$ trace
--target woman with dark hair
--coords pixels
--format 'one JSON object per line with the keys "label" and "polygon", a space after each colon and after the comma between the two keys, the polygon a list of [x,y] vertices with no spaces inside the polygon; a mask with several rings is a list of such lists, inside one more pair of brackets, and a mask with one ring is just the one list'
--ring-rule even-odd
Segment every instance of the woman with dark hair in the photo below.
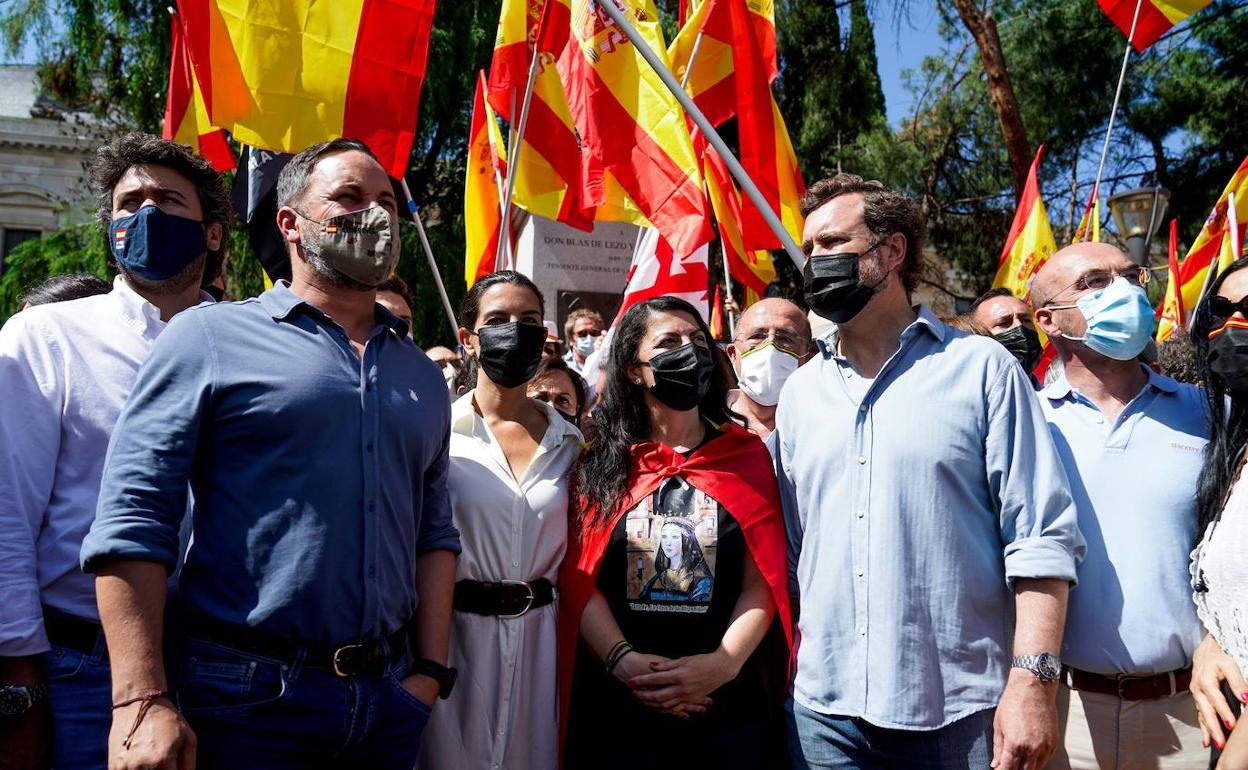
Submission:
{"label": "woman with dark hair", "polygon": [[602,399],[592,416],[598,435],[584,455],[575,476],[576,516],[560,583],[561,706],[568,717],[564,767],[634,768],[654,758],[654,738],[686,725],[698,739],[664,741],[664,761],[677,766],[765,768],[776,762],[782,734],[782,699],[786,686],[787,654],[771,655],[784,645],[762,644],[770,629],[790,634],[783,527],[777,487],[769,456],[760,440],[738,425],[726,405],[728,384],[708,327],[691,305],[675,297],[659,297],[632,306],[616,326],[607,361]]}
{"label": "woman with dark hair", "polygon": [[1243,557],[1248,544],[1248,483],[1243,481],[1244,452],[1248,439],[1248,300],[1248,257],[1234,262],[1213,282],[1206,300],[1198,305],[1190,336],[1210,406],[1212,430],[1198,484],[1199,531],[1204,533],[1192,556],[1194,598],[1201,621],[1209,633],[1194,654],[1191,690],[1197,704],[1204,738],[1223,751],[1218,768],[1248,768],[1248,732],[1234,729],[1224,745],[1223,730],[1235,726],[1238,708],[1232,709],[1227,697],[1248,703],[1248,687],[1241,672],[1248,669],[1248,562]]}
{"label": "woman with dark hair", "polygon": [[447,702],[435,710],[423,739],[421,766],[427,768],[553,770],[558,764],[557,702],[556,581],[566,547],[569,491],[568,473],[581,449],[582,435],[552,405],[526,397],[527,386],[538,368],[545,336],[543,295],[526,276],[502,270],[482,278],[470,288],[461,305],[459,339],[466,354],[467,392],[452,405],[449,486],[453,519],[460,533],[462,551],[458,559],[449,658],[460,679]]}
{"label": "woman with dark hair", "polygon": [[543,360],[536,373],[528,385],[527,393],[529,397],[551,404],[566,420],[579,427],[584,410],[586,399],[586,386],[584,380],[560,358]]}

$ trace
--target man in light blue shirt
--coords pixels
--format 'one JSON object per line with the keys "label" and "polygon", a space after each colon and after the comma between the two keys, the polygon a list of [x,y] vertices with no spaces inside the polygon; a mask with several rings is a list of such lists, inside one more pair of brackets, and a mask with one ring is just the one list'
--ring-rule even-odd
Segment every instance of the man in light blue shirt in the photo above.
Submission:
{"label": "man in light blue shirt", "polygon": [[1083,549],[1067,482],[1026,374],[1004,347],[991,340],[958,332],[908,301],[921,265],[923,226],[914,201],[858,177],[842,174],[814,185],[804,200],[805,299],[814,311],[839,325],[812,359],[789,379],[780,398],[777,465],[790,537],[790,573],[800,609],[797,669],[790,712],[790,754],[795,768],[931,767],[1033,768],[1048,760],[1056,744],[1056,679],[1067,592]]}
{"label": "man in light blue shirt", "polygon": [[10,318],[0,334],[0,766],[45,766],[35,756],[51,746],[51,766],[64,770],[104,768],[111,713],[109,659],[98,617],[93,577],[79,569],[78,552],[94,517],[108,441],[140,368],[168,321],[188,308],[211,299],[200,286],[219,272],[228,248],[231,219],[229,191],[217,170],[182,145],[150,135],[132,133],[119,136],[98,149],[91,170],[92,187],[99,204],[98,218],[120,274],[107,294],[28,308]]}
{"label": "man in light blue shirt", "polygon": [[[1035,277],[1031,298],[1038,320],[1064,363],[1064,375],[1041,391],[1041,403],[1070,482],[1088,552],[1078,571],[1079,585],[1070,595],[1062,658],[1067,666],[1058,700],[1062,743],[1050,768],[1207,767],[1210,755],[1202,743],[1196,708],[1188,688],[1193,654],[1203,635],[1189,589],[1189,552],[1196,536],[1196,483],[1210,429],[1204,394],[1196,386],[1180,384],[1141,365],[1137,357],[1152,333],[1153,316],[1140,286],[1150,275],[1115,247],[1101,243],[1079,243],[1057,252]],[[1108,309],[1091,310],[1090,298],[1113,281],[1124,281],[1123,300]],[[1096,340],[1109,323],[1122,348],[1106,348]]]}

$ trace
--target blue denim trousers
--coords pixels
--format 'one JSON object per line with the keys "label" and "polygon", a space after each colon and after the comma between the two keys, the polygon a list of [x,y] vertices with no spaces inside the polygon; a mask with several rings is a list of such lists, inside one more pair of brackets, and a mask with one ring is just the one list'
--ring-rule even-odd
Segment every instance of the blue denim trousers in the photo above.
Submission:
{"label": "blue denim trousers", "polygon": [[53,745],[51,767],[55,770],[99,770],[107,766],[107,746],[111,720],[111,687],[109,663],[102,633],[91,654],[87,654],[71,648],[54,645],[44,656],[44,670],[48,688],[48,700],[51,712]]}
{"label": "blue denim trousers", "polygon": [[198,738],[197,767],[203,770],[302,770],[306,768],[366,768],[412,770],[431,709],[409,693],[399,684],[412,664],[406,654],[387,666],[385,673],[342,679],[328,669],[304,665],[302,653],[286,662],[191,638],[185,641],[177,663],[177,704]]}
{"label": "blue denim trousers", "polygon": [[797,704],[791,698],[786,705],[790,757],[793,770],[840,770],[844,769],[883,770],[988,770],[992,757],[993,725],[995,710],[991,709],[974,714],[935,731],[916,731],[879,728],[860,719],[820,714]]}

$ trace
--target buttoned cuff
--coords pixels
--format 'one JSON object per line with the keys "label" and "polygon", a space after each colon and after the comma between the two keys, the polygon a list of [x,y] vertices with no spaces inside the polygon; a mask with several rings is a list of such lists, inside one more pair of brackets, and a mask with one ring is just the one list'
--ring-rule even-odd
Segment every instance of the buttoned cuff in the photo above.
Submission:
{"label": "buttoned cuff", "polygon": [[102,520],[98,518],[85,539],[80,552],[82,570],[89,574],[96,573],[110,562],[121,561],[140,561],[161,563],[171,573],[177,564],[178,533],[176,529],[170,535],[164,527],[151,525],[150,519],[141,523],[127,523],[116,520]]}
{"label": "buttoned cuff", "polygon": [[29,584],[0,584],[0,596],[5,597],[0,603],[0,657],[20,657],[40,654],[50,650],[50,645],[44,628],[38,588]]}
{"label": "buttoned cuff", "polygon": [[445,550],[457,554],[461,553],[462,549],[458,531],[452,526],[434,533],[424,533],[417,542],[416,551],[418,555],[437,550]]}
{"label": "buttoned cuff", "polygon": [[1077,583],[1077,561],[1070,548],[1059,540],[1049,537],[1032,537],[1020,539],[1006,545],[1004,553],[1004,562],[1007,585],[1013,589],[1015,579],[1057,579],[1070,581],[1072,589]]}

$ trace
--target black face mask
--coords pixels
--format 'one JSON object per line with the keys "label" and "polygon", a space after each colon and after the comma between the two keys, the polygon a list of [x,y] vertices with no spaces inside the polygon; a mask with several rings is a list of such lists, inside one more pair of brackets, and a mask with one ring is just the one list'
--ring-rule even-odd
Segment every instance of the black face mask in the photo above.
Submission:
{"label": "black face mask", "polygon": [[511,322],[482,327],[478,332],[478,363],[493,383],[504,388],[513,388],[523,385],[531,380],[540,364],[547,331],[541,324]]}
{"label": "black face mask", "polygon": [[859,274],[859,259],[864,254],[850,253],[841,253],[813,256],[808,259],[803,271],[805,303],[818,315],[837,324],[851,320],[866,306],[876,289],[888,276],[871,286],[862,283]]}
{"label": "black face mask", "polygon": [[1210,371],[1221,380],[1226,390],[1236,398],[1248,398],[1248,326],[1241,326],[1237,319],[1232,319],[1221,329],[1216,331],[1209,344],[1207,360]]}
{"label": "black face mask", "polygon": [[695,408],[705,398],[710,387],[714,364],[709,349],[693,343],[689,343],[680,347],[655,355],[649,363],[655,382],[650,391],[655,398],[668,407],[680,411],[685,411]]}
{"label": "black face mask", "polygon": [[1029,375],[1038,364],[1042,353],[1042,346],[1037,332],[1030,328],[1021,325],[994,336],[996,340],[1010,352],[1020,363]]}
{"label": "black face mask", "polygon": [[577,421],[576,415],[567,413],[561,410],[555,409],[570,425],[577,426],[578,422]]}

